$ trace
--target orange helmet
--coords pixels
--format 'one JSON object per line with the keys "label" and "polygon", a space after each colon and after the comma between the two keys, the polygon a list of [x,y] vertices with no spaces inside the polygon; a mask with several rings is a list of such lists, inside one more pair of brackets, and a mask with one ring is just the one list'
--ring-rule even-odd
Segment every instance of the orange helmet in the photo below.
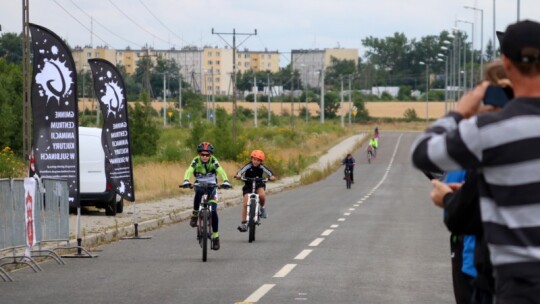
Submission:
{"label": "orange helmet", "polygon": [[261,150],[256,150],[252,151],[252,152],[250,156],[261,160],[262,161],[264,161],[265,157],[265,155],[263,151]]}

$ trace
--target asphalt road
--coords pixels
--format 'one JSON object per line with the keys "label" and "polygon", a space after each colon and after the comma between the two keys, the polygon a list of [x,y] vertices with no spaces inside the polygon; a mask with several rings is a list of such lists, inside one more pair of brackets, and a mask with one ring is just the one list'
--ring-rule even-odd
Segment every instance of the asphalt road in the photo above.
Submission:
{"label": "asphalt road", "polygon": [[269,218],[258,227],[256,242],[249,244],[247,234],[235,230],[240,221],[240,207],[228,208],[220,211],[221,251],[209,251],[208,262],[201,262],[201,250],[196,241],[195,232],[186,221],[145,234],[153,237],[148,240],[125,240],[104,246],[96,259],[68,259],[65,266],[45,262],[43,272],[37,273],[25,269],[12,273],[15,283],[0,283],[0,303],[200,303],[236,303],[241,302],[274,303],[453,303],[448,235],[441,219],[441,211],[429,202],[430,183],[421,173],[412,168],[409,158],[410,145],[418,133],[382,133],[377,159],[368,165],[363,150],[356,153],[355,183],[351,190],[346,190],[341,169],[321,182],[269,196]]}

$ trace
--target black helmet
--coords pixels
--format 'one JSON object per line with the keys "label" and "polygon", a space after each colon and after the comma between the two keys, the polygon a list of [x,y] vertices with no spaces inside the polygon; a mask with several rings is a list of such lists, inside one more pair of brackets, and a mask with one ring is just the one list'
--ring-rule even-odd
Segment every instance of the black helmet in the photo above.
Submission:
{"label": "black helmet", "polygon": [[208,142],[203,142],[199,144],[197,148],[197,152],[199,152],[199,153],[204,151],[208,152],[212,154],[214,153],[214,148],[212,144]]}

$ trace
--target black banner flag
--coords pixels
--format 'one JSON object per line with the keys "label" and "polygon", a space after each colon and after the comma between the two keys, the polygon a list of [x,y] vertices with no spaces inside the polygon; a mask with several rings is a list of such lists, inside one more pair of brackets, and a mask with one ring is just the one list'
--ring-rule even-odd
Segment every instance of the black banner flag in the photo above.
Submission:
{"label": "black banner flag", "polygon": [[71,53],[60,37],[46,28],[33,24],[29,25],[31,34],[34,59],[33,64],[32,93],[31,92],[33,127],[33,155],[35,162],[35,173],[41,177],[67,178],[69,189],[69,202],[71,207],[79,207],[79,164],[78,141],[78,115],[76,70]]}
{"label": "black banner flag", "polygon": [[94,88],[104,119],[102,131],[102,143],[105,154],[107,179],[113,184],[118,194],[128,201],[135,201],[131,152],[131,145],[129,133],[128,110],[125,87],[122,75],[119,72],[110,62],[102,59],[90,59],[88,61],[91,68],[94,82]]}

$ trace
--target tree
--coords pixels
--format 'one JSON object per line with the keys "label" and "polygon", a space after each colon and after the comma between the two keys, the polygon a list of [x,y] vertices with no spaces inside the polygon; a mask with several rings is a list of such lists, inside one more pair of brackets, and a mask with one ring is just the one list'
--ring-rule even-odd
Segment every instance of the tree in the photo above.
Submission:
{"label": "tree", "polygon": [[340,101],[341,101],[339,93],[333,91],[329,91],[325,93],[325,95],[324,114],[326,118],[333,118],[337,117],[337,111],[339,110],[340,106]]}
{"label": "tree", "polygon": [[23,129],[23,123],[22,119],[23,115],[22,96],[23,89],[22,70],[20,64],[8,63],[5,58],[0,58],[0,112],[2,116],[0,120],[0,150],[6,146],[11,147],[15,154],[22,155]]}
{"label": "tree", "polygon": [[130,133],[132,150],[134,155],[144,155],[151,156],[156,154],[157,150],[157,144],[159,137],[159,133],[156,124],[153,120],[151,114],[151,109],[148,96],[145,92],[141,96],[143,104],[138,103],[133,107],[129,106],[130,114],[129,112]]}
{"label": "tree", "polygon": [[340,88],[341,78],[342,76],[355,74],[356,68],[353,60],[340,60],[332,56],[331,61],[331,65],[326,69],[325,74],[325,78],[328,80],[327,83],[331,82],[333,85],[335,90],[338,90]]}
{"label": "tree", "polygon": [[8,63],[21,64],[22,60],[22,36],[14,33],[6,33],[0,36],[0,57],[4,57]]}

